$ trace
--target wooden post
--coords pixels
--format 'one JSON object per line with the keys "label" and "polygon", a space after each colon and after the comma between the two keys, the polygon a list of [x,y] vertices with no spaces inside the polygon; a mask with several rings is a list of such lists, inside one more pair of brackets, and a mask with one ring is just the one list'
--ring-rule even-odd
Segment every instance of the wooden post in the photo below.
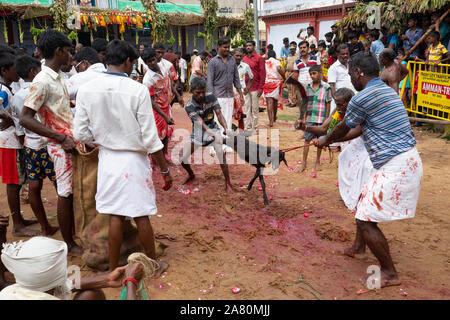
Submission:
{"label": "wooden post", "polygon": [[346,18],[345,17],[345,11],[346,13],[345,6],[345,0],[342,0],[342,19]]}
{"label": "wooden post", "polygon": [[433,124],[440,125],[450,125],[450,121],[433,119],[424,118],[410,117],[409,118],[410,122],[420,122]]}
{"label": "wooden post", "polygon": [[401,61],[405,60],[428,36],[435,28],[436,24],[439,27],[440,24],[447,15],[448,14],[450,13],[450,7],[437,21],[434,25],[430,26],[429,30],[419,39],[413,47],[406,52],[405,57],[404,59],[400,60]]}

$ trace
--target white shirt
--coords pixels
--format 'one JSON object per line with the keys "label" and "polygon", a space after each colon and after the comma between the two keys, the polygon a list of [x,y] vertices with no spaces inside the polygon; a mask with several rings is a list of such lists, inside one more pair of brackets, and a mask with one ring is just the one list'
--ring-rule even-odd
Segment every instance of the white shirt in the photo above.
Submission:
{"label": "white shirt", "polygon": [[335,83],[335,88],[336,90],[342,88],[347,88],[351,89],[355,94],[357,92],[356,91],[351,82],[351,78],[348,72],[348,65],[347,67],[342,64],[338,59],[337,61],[333,63],[330,67],[328,71],[328,83]]}
{"label": "white shirt", "polygon": [[247,63],[243,62],[241,62],[238,66],[239,77],[241,85],[242,90],[244,90],[246,87],[246,75],[248,75],[250,79],[253,79],[254,77],[250,67]]}
{"label": "white shirt", "polygon": [[25,81],[21,78],[20,77],[18,82],[13,82],[11,85],[13,95],[14,94],[16,94],[20,89],[24,87],[25,83]]}
{"label": "white shirt", "polygon": [[19,124],[19,115],[13,106],[12,101],[13,95],[9,88],[2,84],[0,84],[0,91],[3,91],[2,95],[5,95],[5,97],[0,96],[0,112],[8,114],[14,121],[14,125],[11,126],[4,130],[0,130],[0,148],[13,149],[21,149],[22,146],[18,138],[19,135],[23,135],[23,131]]}
{"label": "white shirt", "polygon": [[89,81],[96,78],[102,74],[106,69],[102,63],[97,63],[92,65],[83,72],[78,73],[73,76],[68,80],[67,84],[70,100],[76,100],[76,96],[80,86]]}
{"label": "white shirt", "polygon": [[298,59],[294,65],[294,71],[298,71],[299,73],[299,81],[304,87],[306,90],[306,85],[313,81],[312,80],[309,73],[309,68],[314,65],[320,65],[320,60],[316,59],[318,58],[313,58],[309,57],[309,59],[307,63],[306,64],[300,55],[299,61]]}
{"label": "white shirt", "polygon": [[182,83],[184,83],[186,78],[187,70],[187,63],[185,59],[181,58],[180,58],[179,62],[180,72],[180,79]]}
{"label": "white shirt", "polygon": [[143,73],[145,74],[149,68],[148,67],[141,57],[138,58],[137,69],[140,70],[141,70],[141,65],[142,67]]}
{"label": "white shirt", "polygon": [[158,136],[149,92],[147,87],[131,79],[126,74],[103,74],[103,75],[82,85],[78,91],[76,103],[77,110],[74,122],[74,137],[81,142],[94,142],[108,149],[120,151],[133,151],[148,154],[162,149],[163,145]]}
{"label": "white shirt", "polygon": [[[46,147],[47,143],[46,139],[40,136],[40,135],[22,127],[20,127],[23,131],[25,135],[25,139],[24,146],[34,150],[40,149]],[[26,99],[29,93],[29,88],[32,82],[24,82],[23,88],[14,95],[12,99],[12,103],[13,107],[19,115],[21,113]],[[38,113],[33,117],[40,122],[41,122],[40,118]]]}

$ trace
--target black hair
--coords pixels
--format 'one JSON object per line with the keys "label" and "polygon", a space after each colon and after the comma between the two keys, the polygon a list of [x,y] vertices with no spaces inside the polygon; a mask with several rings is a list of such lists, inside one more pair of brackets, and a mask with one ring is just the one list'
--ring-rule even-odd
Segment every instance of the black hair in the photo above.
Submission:
{"label": "black hair", "polygon": [[165,50],[165,47],[163,43],[161,42],[157,42],[153,45],[153,49],[158,50],[158,49],[162,49]]}
{"label": "black hair", "polygon": [[331,32],[329,32],[325,34],[325,37],[333,38],[334,34]]}
{"label": "black hair", "polygon": [[15,57],[14,55],[8,52],[4,52],[0,53],[0,72],[2,68],[6,68],[7,69],[13,66]]}
{"label": "black hair", "polygon": [[198,55],[206,57],[209,55],[208,52],[204,51],[203,51]]}
{"label": "black hair", "polygon": [[192,81],[191,82],[190,87],[191,91],[195,90],[196,89],[205,89],[207,86],[206,80],[204,78],[198,77],[193,77]]}
{"label": "black hair", "polygon": [[331,56],[335,53],[336,53],[336,48],[333,46],[331,46],[328,50],[328,55]]}
{"label": "black hair", "polygon": [[333,28],[337,28],[337,26],[338,25],[334,24],[330,27]]}
{"label": "black hair", "polygon": [[341,88],[335,91],[335,97],[343,97],[347,102],[351,100],[354,95],[354,93],[351,89],[347,88]]}
{"label": "black hair", "polygon": [[273,50],[273,44],[269,44],[267,47],[268,50]]}
{"label": "black hair", "polygon": [[109,65],[113,65],[117,66],[122,64],[129,58],[130,62],[136,60],[139,56],[135,48],[129,43],[125,41],[116,39],[110,42],[106,48],[106,58],[105,62]]}
{"label": "black hair", "polygon": [[380,54],[381,55],[388,60],[393,61],[395,60],[396,56],[395,51],[389,48],[385,48]]}
{"label": "black hair", "polygon": [[45,59],[53,59],[55,51],[59,48],[63,49],[65,47],[71,47],[72,43],[71,42],[66,35],[56,30],[51,29],[45,31],[41,33],[38,40],[37,45],[42,54]]}
{"label": "black hair", "polygon": [[232,52],[233,55],[237,53],[238,52],[242,53],[243,55],[244,53],[244,49],[242,48],[235,48]]}
{"label": "black hair", "polygon": [[283,40],[283,44],[285,42],[289,42],[289,38],[285,37]]}
{"label": "black hair", "polygon": [[94,49],[99,53],[107,50],[108,43],[106,39],[100,38],[95,38],[90,46]]}
{"label": "black hair", "polygon": [[247,40],[246,44],[250,44],[249,43],[253,45],[254,46],[256,46],[256,42],[252,40]]}
{"label": "black hair", "polygon": [[319,42],[318,47],[322,47],[326,49],[326,47],[327,47],[325,42]]}
{"label": "black hair", "polygon": [[145,62],[152,59],[156,57],[156,52],[154,48],[148,48],[144,50],[141,57],[142,57],[143,61]]}
{"label": "black hair", "polygon": [[440,36],[441,38],[440,32],[439,32],[435,30],[434,30],[430,32],[428,36],[428,37],[432,37],[438,40],[439,42],[440,40]]}
{"label": "black hair", "polygon": [[268,53],[268,58],[275,58],[276,60],[276,52],[273,50],[269,50]]}
{"label": "black hair", "polygon": [[314,65],[309,68],[309,73],[313,72],[311,71],[315,71],[321,73],[322,73],[322,69],[320,65]]}
{"label": "black hair", "polygon": [[341,44],[337,47],[336,52],[339,54],[341,50],[343,50],[348,49],[348,45],[346,44]]}
{"label": "black hair", "polygon": [[14,55],[15,53],[14,49],[13,49],[9,46],[5,44],[0,44],[0,53],[2,53],[6,52]]}
{"label": "black hair", "polygon": [[309,49],[309,42],[305,40],[302,41],[298,43],[300,44],[298,45],[299,47],[305,44],[306,44]]}
{"label": "black hair", "polygon": [[260,49],[261,53],[265,54],[266,52],[266,48],[262,48]]}
{"label": "black hair", "polygon": [[379,30],[375,29],[370,32],[370,36],[374,38],[376,40],[378,40],[380,36],[380,34]]}
{"label": "black hair", "polygon": [[144,49],[146,49],[150,47],[148,43],[141,43],[139,46],[143,45],[144,47]]}
{"label": "black hair", "polygon": [[311,44],[310,47],[311,49],[315,49],[316,48],[315,44]]}
{"label": "black hair", "polygon": [[364,72],[365,76],[375,76],[373,77],[379,76],[380,69],[378,61],[374,54],[366,52],[359,52],[350,57],[349,63],[349,69],[352,70],[355,68],[359,68]]}
{"label": "black hair", "polygon": [[348,33],[348,37],[349,41],[351,39],[358,38],[358,36],[356,32],[350,32]]}
{"label": "black hair", "polygon": [[297,46],[297,42],[296,41],[292,41],[291,43],[290,41],[290,45],[294,45]]}
{"label": "black hair", "polygon": [[41,62],[37,59],[27,55],[22,55],[18,57],[17,57],[14,62],[14,67],[18,76],[23,79],[27,79],[30,72],[34,69],[41,67]]}
{"label": "black hair", "polygon": [[307,30],[312,30],[313,33],[314,31],[314,27],[313,26],[309,26],[308,25]]}
{"label": "black hair", "polygon": [[231,43],[229,38],[225,37],[223,37],[219,39],[218,42],[218,46],[221,46],[226,45]]}
{"label": "black hair", "polygon": [[78,62],[78,63],[84,60],[88,61],[91,64],[101,63],[101,61],[96,50],[90,47],[83,47],[73,58],[72,60]]}

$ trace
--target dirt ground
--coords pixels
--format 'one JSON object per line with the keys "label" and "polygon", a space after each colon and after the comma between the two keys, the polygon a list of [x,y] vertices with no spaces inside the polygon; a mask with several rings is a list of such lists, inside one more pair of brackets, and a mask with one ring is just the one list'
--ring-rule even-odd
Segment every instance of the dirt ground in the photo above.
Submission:
{"label": "dirt ground", "polygon": [[[388,240],[391,252],[402,282],[401,286],[356,294],[361,289],[367,289],[361,280],[368,276],[365,270],[377,260],[360,261],[340,255],[335,251],[351,245],[355,233],[355,222],[353,214],[349,213],[340,198],[337,185],[337,155],[330,165],[328,152],[322,155],[323,169],[313,179],[312,170],[316,148],[310,148],[307,171],[303,173],[294,172],[302,155],[302,149],[287,153],[287,160],[293,171],[283,165],[276,175],[265,177],[268,193],[273,199],[267,207],[263,205],[262,191],[258,190],[259,182],[249,192],[245,187],[254,175],[254,168],[247,164],[236,164],[229,166],[234,190],[232,195],[225,194],[223,177],[218,164],[192,166],[198,178],[191,186],[180,186],[186,175],[180,166],[171,167],[174,183],[173,188],[167,192],[161,191],[162,181],[158,171],[154,171],[154,182],[157,192],[158,215],[150,218],[156,234],[167,246],[163,259],[171,264],[164,277],[151,281],[150,299],[190,299],[194,300],[231,299],[450,299],[450,220],[448,216],[450,205],[450,145],[435,134],[414,128],[424,167],[424,177],[415,219],[380,224]],[[279,146],[284,148],[302,145],[302,132],[294,130],[292,121],[279,120],[273,129],[279,129]],[[43,196],[51,224],[56,225],[56,193],[46,180]],[[184,128],[187,135],[192,127],[184,111],[177,104],[173,110],[177,129]],[[4,213],[9,212],[3,186],[0,191],[0,210]],[[286,108],[278,113],[281,119],[290,119],[298,110]],[[107,299],[119,299],[120,289],[107,289]],[[22,205],[24,216],[31,219],[32,213],[29,205]],[[267,122],[267,113],[260,113],[262,128]],[[169,147],[176,150],[181,143],[174,139]],[[81,264],[81,260],[71,258],[69,264]],[[237,285],[241,291],[234,295],[231,289]],[[302,276],[310,285],[295,281]],[[9,227],[8,241],[20,240],[11,236]],[[261,142],[272,143],[274,137]],[[59,231],[55,237],[61,239]]]}

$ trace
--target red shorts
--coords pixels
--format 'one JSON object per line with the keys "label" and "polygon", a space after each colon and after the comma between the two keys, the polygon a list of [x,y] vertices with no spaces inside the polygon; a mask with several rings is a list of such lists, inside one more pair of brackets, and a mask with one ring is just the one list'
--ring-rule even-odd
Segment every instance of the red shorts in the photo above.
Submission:
{"label": "red shorts", "polygon": [[26,178],[25,165],[25,159],[24,154],[22,149],[12,149],[0,148],[0,176],[2,176],[2,183],[7,184],[21,185],[25,182]]}

